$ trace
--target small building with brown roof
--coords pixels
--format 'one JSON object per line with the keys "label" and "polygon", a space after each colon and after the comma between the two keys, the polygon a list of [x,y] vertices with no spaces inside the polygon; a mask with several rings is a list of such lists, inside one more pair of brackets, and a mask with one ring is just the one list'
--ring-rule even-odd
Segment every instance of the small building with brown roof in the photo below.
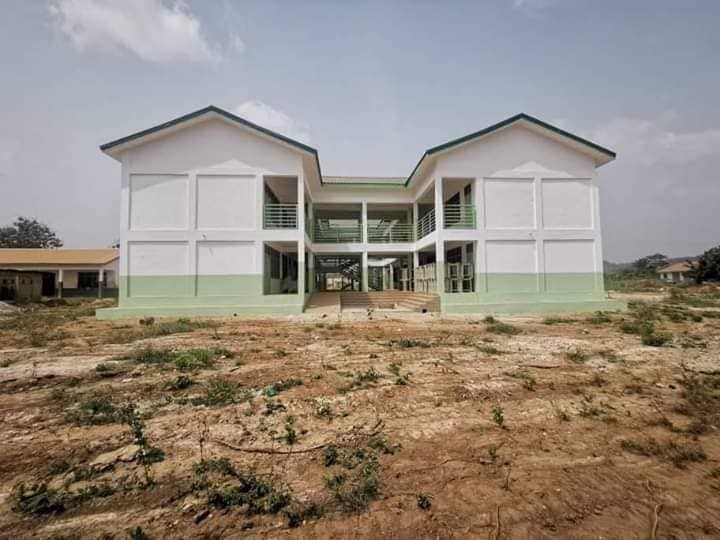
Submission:
{"label": "small building with brown roof", "polygon": [[661,279],[670,283],[684,283],[690,280],[689,273],[693,268],[693,261],[689,260],[684,260],[680,261],[676,261],[658,269],[657,271]]}
{"label": "small building with brown roof", "polygon": [[113,248],[95,249],[68,249],[64,248],[52,249],[33,248],[29,249],[5,248],[0,250],[0,270],[6,280],[14,280],[14,271],[18,278],[33,273],[41,275],[41,295],[46,297],[79,296],[113,296],[117,294],[118,267],[119,251]]}

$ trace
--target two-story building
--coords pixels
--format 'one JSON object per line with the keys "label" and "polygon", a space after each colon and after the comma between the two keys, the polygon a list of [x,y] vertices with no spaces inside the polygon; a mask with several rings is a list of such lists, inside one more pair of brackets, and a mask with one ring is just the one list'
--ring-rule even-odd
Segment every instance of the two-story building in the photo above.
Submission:
{"label": "two-story building", "polygon": [[176,315],[287,314],[301,313],[316,292],[336,292],[339,297],[370,291],[400,291],[444,312],[529,312],[586,311],[621,307],[604,292],[597,168],[616,158],[612,151],[522,113],[487,128],[425,151],[407,178],[323,177],[316,149],[249,122],[217,107],[211,106],[101,146],[102,151],[121,162],[120,278],[118,307],[98,311],[99,318]]}

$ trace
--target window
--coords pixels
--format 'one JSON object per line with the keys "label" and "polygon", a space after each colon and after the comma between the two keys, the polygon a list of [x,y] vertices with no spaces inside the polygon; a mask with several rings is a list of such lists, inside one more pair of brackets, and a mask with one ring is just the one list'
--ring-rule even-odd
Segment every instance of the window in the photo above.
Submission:
{"label": "window", "polygon": [[78,272],[78,288],[85,289],[93,288],[93,289],[98,287],[98,272]]}

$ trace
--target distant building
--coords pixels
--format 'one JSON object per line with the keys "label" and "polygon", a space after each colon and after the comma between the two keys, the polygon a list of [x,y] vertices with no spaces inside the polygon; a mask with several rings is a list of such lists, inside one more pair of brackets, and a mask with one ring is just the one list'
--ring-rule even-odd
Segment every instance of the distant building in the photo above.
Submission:
{"label": "distant building", "polygon": [[[15,280],[19,275],[21,280],[28,273],[37,273],[40,277],[40,295],[45,297],[80,296],[115,296],[117,292],[119,250],[115,249],[39,249],[21,249],[9,248],[0,250],[0,272],[7,276],[5,280]],[[7,288],[10,289],[10,283],[6,283]],[[33,299],[37,299],[33,293]]]}
{"label": "distant building", "polygon": [[40,301],[42,294],[42,274],[38,272],[26,272],[10,270],[0,270],[0,301],[31,302]]}
{"label": "distant building", "polygon": [[684,283],[690,280],[689,273],[693,268],[693,261],[684,260],[671,263],[670,264],[660,268],[657,271],[661,279],[670,283]]}

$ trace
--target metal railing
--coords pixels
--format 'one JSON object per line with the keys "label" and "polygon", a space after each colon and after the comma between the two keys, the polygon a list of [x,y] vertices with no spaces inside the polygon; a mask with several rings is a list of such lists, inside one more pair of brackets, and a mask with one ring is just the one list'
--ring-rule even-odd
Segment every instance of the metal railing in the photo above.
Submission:
{"label": "metal railing", "polygon": [[425,214],[418,220],[417,227],[417,234],[416,238],[420,239],[427,235],[436,230],[435,216],[435,212],[434,208]]}
{"label": "metal railing", "polygon": [[380,225],[376,227],[368,228],[368,243],[393,243],[414,242],[414,228],[412,223],[395,223],[391,224]]}
{"label": "metal railing", "polygon": [[313,226],[312,235],[313,241],[319,243],[353,243],[362,242],[362,228],[360,223],[350,226],[329,226],[321,222],[316,221]]}
{"label": "metal railing", "polygon": [[474,205],[470,204],[444,204],[443,218],[444,228],[449,228],[472,229],[476,228],[476,217]]}
{"label": "metal railing", "polygon": [[298,205],[294,203],[266,203],[264,206],[264,217],[263,221],[265,229],[294,229],[298,227],[297,219]]}

